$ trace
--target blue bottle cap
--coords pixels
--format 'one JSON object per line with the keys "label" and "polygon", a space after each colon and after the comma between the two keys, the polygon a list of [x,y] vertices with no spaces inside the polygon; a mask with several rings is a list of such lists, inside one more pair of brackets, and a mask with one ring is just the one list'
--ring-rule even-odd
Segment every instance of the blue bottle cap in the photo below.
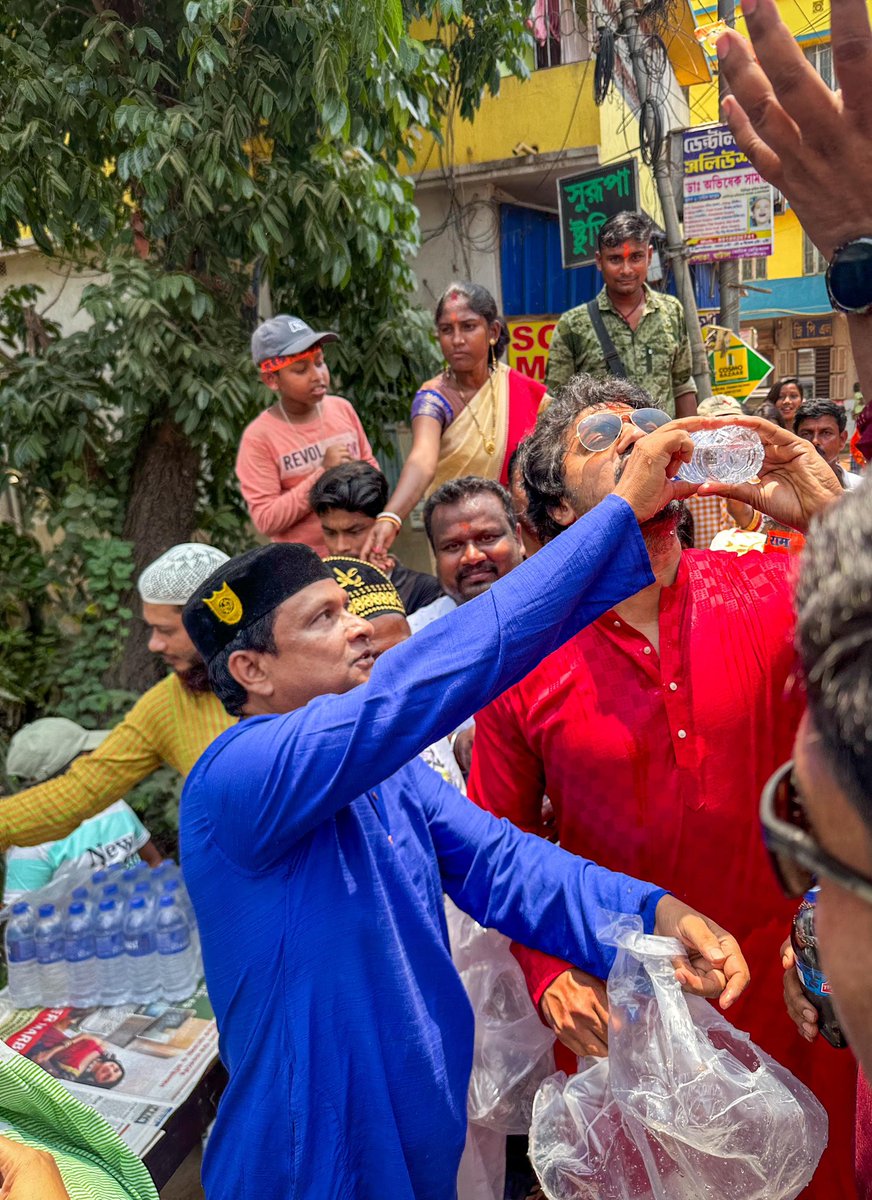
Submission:
{"label": "blue bottle cap", "polygon": [[72,891],[71,895],[74,900],[87,900],[89,897],[89,892],[87,888],[82,886],[76,888]]}
{"label": "blue bottle cap", "polygon": [[119,896],[119,888],[117,884],[109,884],[103,887],[103,894],[104,898],[113,898]]}
{"label": "blue bottle cap", "polygon": [[91,877],[92,883],[99,886],[107,881],[108,877],[108,871],[100,869],[94,872]]}
{"label": "blue bottle cap", "polygon": [[819,886],[817,885],[807,891],[804,895],[803,899],[810,905],[815,905],[818,897],[819,890]]}
{"label": "blue bottle cap", "polygon": [[28,903],[23,901],[19,901],[13,905],[12,910],[13,914],[20,915],[30,911],[30,907]]}
{"label": "blue bottle cap", "polygon": [[71,915],[78,915],[84,913],[85,909],[84,904],[80,900],[69,905],[68,912]]}
{"label": "blue bottle cap", "polygon": [[53,915],[55,912],[55,905],[50,903],[48,904],[44,904],[39,907],[38,913],[41,918],[47,917]]}
{"label": "blue bottle cap", "polygon": [[111,911],[115,910],[115,903],[114,899],[105,899],[99,903],[99,907],[100,911]]}
{"label": "blue bottle cap", "polygon": [[163,895],[159,901],[159,906],[163,908],[175,907],[175,898],[171,895]]}
{"label": "blue bottle cap", "polygon": [[145,901],[143,897],[139,896],[132,898],[129,902],[130,909],[141,909],[145,907]]}
{"label": "blue bottle cap", "polygon": [[163,884],[163,892],[172,892],[178,890],[180,886],[180,882],[178,878],[170,878],[172,879],[165,880]]}

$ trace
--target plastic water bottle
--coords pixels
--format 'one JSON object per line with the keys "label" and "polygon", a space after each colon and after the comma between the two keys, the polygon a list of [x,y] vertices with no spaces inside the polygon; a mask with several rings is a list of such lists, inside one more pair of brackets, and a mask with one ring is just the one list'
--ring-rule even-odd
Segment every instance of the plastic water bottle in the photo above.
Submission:
{"label": "plastic water bottle", "polygon": [[66,999],[67,987],[67,975],[65,961],[65,943],[63,923],[53,904],[44,904],[39,907],[35,930],[35,944],[37,961],[39,965],[39,991],[42,1001],[46,1003],[61,1003]]}
{"label": "plastic water bottle", "polygon": [[88,888],[84,886],[80,886],[73,889],[70,895],[70,902],[80,902],[84,904],[86,913],[93,922],[96,912],[96,904]]}
{"label": "plastic water bottle", "polygon": [[111,899],[119,903],[123,902],[124,898],[121,888],[118,883],[112,882],[102,887],[102,899]]}
{"label": "plastic water bottle", "polygon": [[65,955],[67,966],[69,1003],[74,1007],[85,1008],[99,1003],[97,979],[95,937],[90,916],[83,901],[77,900],[69,905],[65,931]]}
{"label": "plastic water bottle", "polygon": [[140,1003],[149,1003],[160,995],[160,977],[153,918],[144,897],[136,895],[128,903],[124,923],[124,939],[127,957],[131,998]]}
{"label": "plastic water bottle", "polygon": [[133,894],[136,884],[144,880],[149,870],[148,865],[141,860],[136,863],[126,868],[121,878],[121,886],[123,891],[129,896]]}
{"label": "plastic water bottle", "polygon": [[101,1004],[112,1006],[126,1002],[129,996],[128,965],[125,949],[122,912],[114,900],[101,900],[94,922],[98,988]]}
{"label": "plastic water bottle", "polygon": [[689,434],[695,446],[691,462],[683,464],[676,478],[689,483],[717,482],[731,484],[746,482],[758,475],[764,459],[764,448],[759,435],[752,430],[735,425],[726,424],[714,429],[702,430]]}
{"label": "plastic water bottle", "polygon": [[101,868],[93,873],[91,876],[91,882],[93,886],[97,891],[99,893],[100,888],[109,882],[109,875],[107,870]]}
{"label": "plastic water bottle", "polygon": [[39,969],[36,956],[35,925],[30,906],[25,902],[17,902],[12,909],[12,915],[6,924],[5,943],[10,998],[17,1009],[32,1007],[39,1003]]}
{"label": "plastic water bottle", "polygon": [[144,900],[149,912],[153,917],[157,902],[157,897],[149,881],[147,880],[141,880],[135,886],[132,898],[138,897]]}
{"label": "plastic water bottle", "polygon": [[815,907],[818,890],[816,886],[806,893],[795,916],[791,936],[791,942],[795,956],[797,973],[805,996],[818,1013],[818,1027],[822,1036],[835,1048],[846,1048],[848,1043],[834,1010],[830,985],[820,966],[815,928]]}
{"label": "plastic water bottle", "polygon": [[180,877],[180,871],[178,866],[172,858],[166,858],[159,865],[151,870],[149,874],[150,881],[153,885],[158,887],[162,886],[163,882],[171,878]]}
{"label": "plastic water bottle", "polygon": [[183,912],[172,894],[164,894],[159,901],[155,927],[160,969],[160,979],[164,998],[171,1001],[183,1000],[190,996],[197,982],[196,957],[192,943],[190,927]]}

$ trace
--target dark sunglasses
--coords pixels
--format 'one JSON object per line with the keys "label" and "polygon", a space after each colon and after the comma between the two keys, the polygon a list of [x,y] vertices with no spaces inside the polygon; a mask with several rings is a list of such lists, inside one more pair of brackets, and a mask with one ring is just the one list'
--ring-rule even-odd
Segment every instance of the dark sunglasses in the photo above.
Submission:
{"label": "dark sunglasses", "polygon": [[850,891],[866,902],[872,904],[872,879],[857,872],[829,854],[819,845],[809,827],[800,795],[796,788],[792,759],[779,768],[766,783],[761,796],[760,815],[764,840],[775,872],[784,893],[790,898],[800,897],[816,884],[818,877],[828,878],[846,890]]}
{"label": "dark sunglasses", "polygon": [[582,418],[576,428],[576,434],[582,447],[593,454],[607,450],[618,440],[625,421],[629,421],[647,434],[674,419],[659,408],[644,408],[624,414],[608,411],[599,411]]}

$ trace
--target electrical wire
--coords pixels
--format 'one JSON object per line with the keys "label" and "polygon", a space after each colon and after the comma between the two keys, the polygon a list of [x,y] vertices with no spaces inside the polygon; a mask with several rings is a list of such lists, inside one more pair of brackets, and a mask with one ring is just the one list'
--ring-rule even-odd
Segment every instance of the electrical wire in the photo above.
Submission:
{"label": "electrical wire", "polygon": [[642,103],[639,113],[639,130],[640,152],[642,160],[648,167],[653,167],[659,162],[663,147],[664,135],[662,107],[655,100],[648,98]]}
{"label": "electrical wire", "polygon": [[594,79],[594,98],[596,106],[601,106],[604,102],[613,81],[615,62],[615,35],[613,29],[605,24],[598,29],[599,41],[596,56]]}

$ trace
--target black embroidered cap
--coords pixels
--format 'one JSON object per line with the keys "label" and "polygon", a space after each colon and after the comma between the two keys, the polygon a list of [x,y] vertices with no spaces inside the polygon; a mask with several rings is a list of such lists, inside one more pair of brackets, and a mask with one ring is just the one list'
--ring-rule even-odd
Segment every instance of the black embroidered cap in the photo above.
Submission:
{"label": "black embroidered cap", "polygon": [[388,576],[372,564],[356,558],[341,556],[331,556],[323,561],[331,570],[336,581],[349,595],[349,611],[358,616],[367,619],[391,613],[406,614],[402,599]]}
{"label": "black embroidered cap", "polygon": [[270,612],[299,591],[313,583],[334,578],[332,573],[311,547],[294,543],[275,543],[253,549],[231,559],[215,571],[196,589],[181,613],[184,626],[206,663],[232,642],[239,632]]}

